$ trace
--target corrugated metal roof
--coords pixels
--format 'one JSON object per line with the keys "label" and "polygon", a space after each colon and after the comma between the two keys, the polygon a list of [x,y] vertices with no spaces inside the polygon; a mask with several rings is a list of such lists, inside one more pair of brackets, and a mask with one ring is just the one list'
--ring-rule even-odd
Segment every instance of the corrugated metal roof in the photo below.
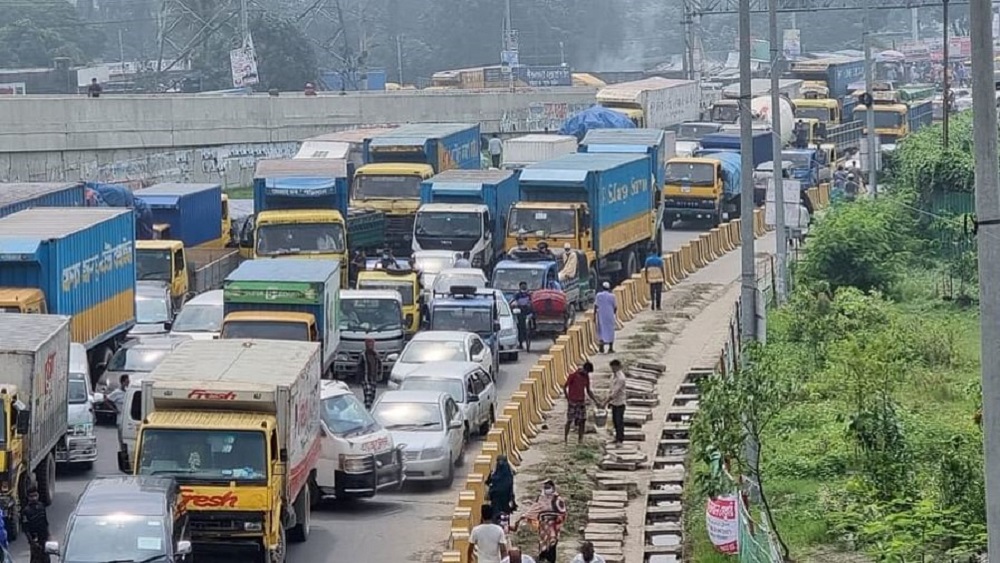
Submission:
{"label": "corrugated metal roof", "polygon": [[113,208],[56,208],[33,208],[12,214],[0,219],[0,236],[8,236],[17,238],[40,237],[46,239],[60,238],[124,214],[132,213],[131,209]]}
{"label": "corrugated metal roof", "polygon": [[331,260],[290,259],[252,260],[244,262],[234,271],[227,276],[226,281],[264,281],[314,283],[327,281],[336,271],[338,262]]}
{"label": "corrugated metal roof", "polygon": [[268,390],[273,390],[275,385],[294,385],[300,374],[303,365],[307,365],[311,358],[319,353],[319,343],[308,342],[259,340],[219,340],[199,341],[191,340],[180,345],[155,368],[151,375],[154,380],[167,379],[174,381],[211,382],[225,383],[232,391],[252,391],[254,385],[263,385]]}
{"label": "corrugated metal roof", "polygon": [[584,145],[595,145],[599,144],[610,145],[622,145],[641,144],[645,146],[654,146],[662,143],[665,135],[664,131],[658,129],[635,128],[631,129],[593,129],[587,132],[581,144]]}
{"label": "corrugated metal roof", "polygon": [[479,184],[481,183],[492,184],[501,182],[513,176],[514,172],[506,170],[473,170],[451,169],[440,173],[431,178],[429,181],[435,184],[440,183],[456,183]]}
{"label": "corrugated metal roof", "polygon": [[258,161],[255,171],[255,178],[306,177],[313,177],[317,176],[343,178],[347,178],[347,165],[343,160],[335,159],[301,158],[303,159],[267,159]]}
{"label": "corrugated metal roof", "polygon": [[205,183],[160,183],[149,187],[135,191],[134,195],[138,197],[151,196],[182,196],[205,191],[221,189],[221,184]]}
{"label": "corrugated metal roof", "polygon": [[66,183],[0,183],[0,206],[4,206],[12,203],[21,201],[64,190],[78,185],[78,183],[72,182]]}
{"label": "corrugated metal roof", "polygon": [[35,352],[70,321],[69,317],[56,315],[22,314],[5,313],[0,315],[0,334],[3,334],[3,340],[0,344],[0,350],[7,352]]}

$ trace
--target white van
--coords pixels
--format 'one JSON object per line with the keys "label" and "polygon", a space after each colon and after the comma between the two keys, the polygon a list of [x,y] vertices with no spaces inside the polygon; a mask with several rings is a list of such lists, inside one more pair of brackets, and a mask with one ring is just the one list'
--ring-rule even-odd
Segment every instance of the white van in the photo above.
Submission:
{"label": "white van", "polygon": [[136,439],[142,418],[141,382],[149,373],[135,373],[130,376],[130,382],[123,405],[123,412],[117,419],[118,449],[118,466],[120,471],[127,474],[132,474],[131,457],[134,453]]}
{"label": "white van", "polygon": [[321,396],[321,455],[316,467],[316,485],[318,489],[315,499],[371,498],[379,491],[400,488],[404,479],[403,446],[394,444],[391,435],[380,426],[343,381],[323,381]]}
{"label": "white van", "polygon": [[69,359],[68,414],[67,419],[68,427],[65,439],[56,445],[56,464],[81,464],[86,468],[92,467],[98,456],[98,444],[95,432],[96,417],[93,407],[94,398],[86,349],[81,343],[71,343]]}
{"label": "white van", "polygon": [[198,295],[185,303],[173,321],[170,334],[174,336],[185,336],[195,340],[210,340],[219,337],[224,316],[223,309],[223,290],[213,290]]}

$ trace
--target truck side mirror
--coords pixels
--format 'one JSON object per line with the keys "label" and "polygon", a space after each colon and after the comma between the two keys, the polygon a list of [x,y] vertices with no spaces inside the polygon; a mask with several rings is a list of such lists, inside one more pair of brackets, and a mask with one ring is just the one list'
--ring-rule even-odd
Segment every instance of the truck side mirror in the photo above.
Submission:
{"label": "truck side mirror", "polygon": [[127,452],[119,452],[118,455],[118,459],[117,459],[119,471],[125,474],[131,474],[132,472],[131,462],[130,461]]}
{"label": "truck side mirror", "polygon": [[175,556],[185,556],[191,554],[192,550],[192,542],[187,540],[181,540],[177,542],[175,552]]}
{"label": "truck side mirror", "polygon": [[30,431],[30,410],[18,410],[16,418],[16,432],[21,435],[27,435]]}

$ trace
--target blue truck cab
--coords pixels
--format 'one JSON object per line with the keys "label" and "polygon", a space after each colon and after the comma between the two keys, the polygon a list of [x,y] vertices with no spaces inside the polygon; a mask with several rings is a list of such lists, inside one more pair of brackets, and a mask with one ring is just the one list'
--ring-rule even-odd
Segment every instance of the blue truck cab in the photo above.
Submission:
{"label": "blue truck cab", "polygon": [[[549,288],[552,282],[558,282],[560,288],[566,296],[568,306],[582,311],[588,303],[595,297],[588,278],[588,271],[578,267],[575,272],[560,276],[563,266],[561,262],[542,256],[535,251],[525,253],[515,253],[509,258],[498,262],[493,272],[490,286],[503,292],[505,299],[510,302],[519,289],[519,284],[524,282],[529,292]],[[576,256],[577,265],[584,263],[585,258],[580,250],[571,250]]]}
{"label": "blue truck cab", "polygon": [[818,186],[820,178],[820,170],[826,166],[826,164],[823,152],[816,149],[790,149],[782,151],[782,160],[787,163],[791,163],[790,170],[792,179],[798,180],[801,184],[802,189],[806,189]]}
{"label": "blue truck cab", "polygon": [[491,289],[482,290],[469,286],[453,286],[448,294],[435,296],[428,304],[427,330],[463,331],[475,333],[483,339],[490,347],[494,356],[494,365],[499,365],[499,348],[498,335],[501,329],[499,316],[501,310],[495,293]]}

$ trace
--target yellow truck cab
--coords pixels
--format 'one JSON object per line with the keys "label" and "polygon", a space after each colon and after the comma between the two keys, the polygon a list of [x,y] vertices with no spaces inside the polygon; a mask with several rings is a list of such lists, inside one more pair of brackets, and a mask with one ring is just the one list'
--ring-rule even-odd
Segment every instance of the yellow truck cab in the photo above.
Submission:
{"label": "yellow truck cab", "polygon": [[42,290],[33,288],[0,288],[0,312],[5,313],[47,314],[46,300]]}
{"label": "yellow truck cab", "polygon": [[404,317],[404,329],[408,338],[414,336],[421,325],[423,300],[418,273],[410,269],[388,270],[377,269],[358,272],[357,289],[368,290],[393,290],[398,292],[402,299],[402,310]]}
{"label": "yellow truck cab", "polygon": [[242,259],[237,248],[204,248],[186,249],[180,240],[144,240],[136,242],[136,280],[141,281],[160,281],[168,284],[175,308],[179,308],[188,299],[194,295],[221,288],[226,276],[238,266]]}
{"label": "yellow truck cab", "polygon": [[[399,239],[399,244],[407,250],[411,245],[413,220],[420,205],[420,187],[423,182],[433,177],[435,173],[434,169],[430,164],[408,163],[382,163],[364,165],[356,170],[353,181],[351,200],[352,204],[363,209],[370,209],[383,212],[386,216],[386,227],[387,243]],[[403,237],[405,241],[398,238]]]}
{"label": "yellow truck cab", "polygon": [[[583,250],[587,258],[587,264],[594,262],[596,255],[594,248],[590,213],[585,203],[532,202],[516,202],[510,211],[505,247],[508,252],[518,247],[517,239],[522,239],[529,250],[537,247],[538,243],[545,241],[553,251],[562,250],[565,243],[569,243],[573,248]],[[521,227],[528,222],[528,216],[539,222],[546,222],[555,227],[547,233],[525,232]]]}
{"label": "yellow truck cab", "polygon": [[224,317],[220,335],[220,339],[241,339],[250,338],[299,341],[306,342],[319,342],[319,333],[314,315],[306,313],[263,311],[243,312],[232,312]]}

